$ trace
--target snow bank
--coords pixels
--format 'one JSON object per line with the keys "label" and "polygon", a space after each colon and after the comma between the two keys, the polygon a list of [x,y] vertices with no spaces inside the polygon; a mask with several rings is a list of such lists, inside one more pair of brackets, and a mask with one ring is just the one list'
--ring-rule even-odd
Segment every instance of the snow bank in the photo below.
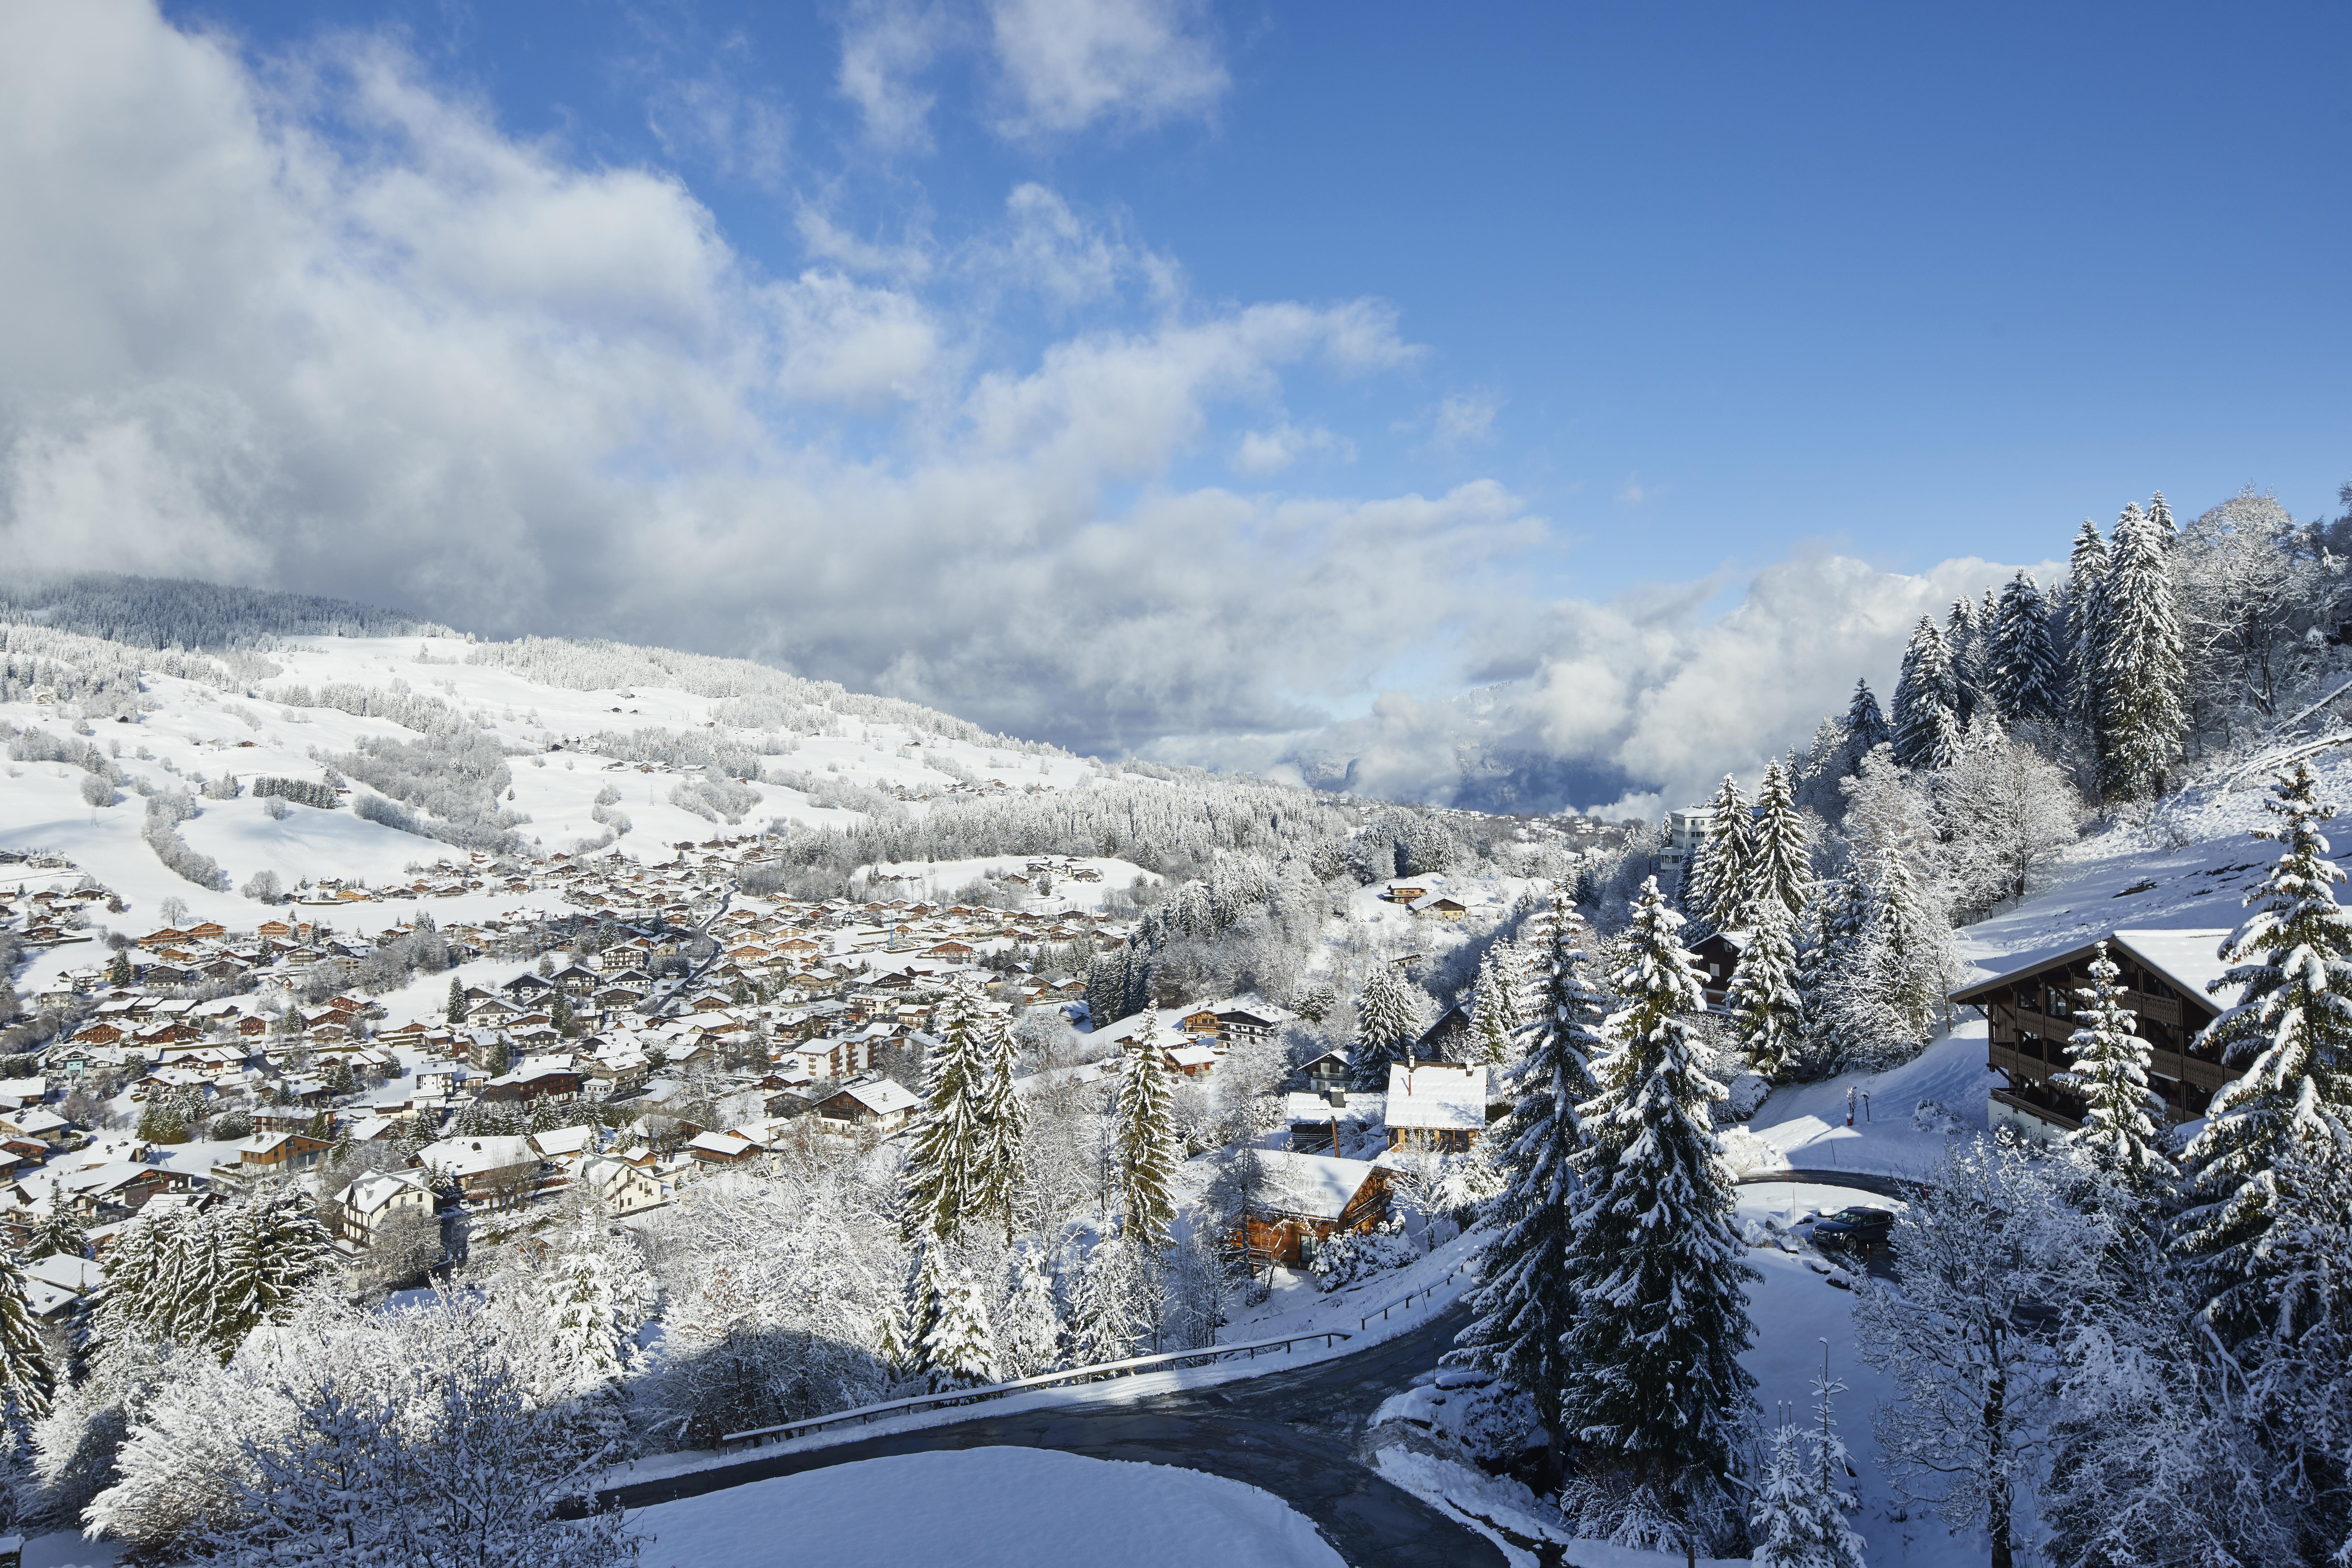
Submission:
{"label": "snow bank", "polygon": [[656,1538],[642,1558],[646,1568],[699,1568],[726,1563],[858,1563],[864,1568],[1031,1568],[1037,1563],[1117,1563],[1121,1568],[1186,1568],[1212,1559],[1223,1568],[1341,1568],[1342,1560],[1307,1519],[1267,1492],[1223,1478],[1159,1465],[1099,1460],[1050,1451],[1005,1447],[877,1458],[762,1481],[644,1510],[635,1521]]}

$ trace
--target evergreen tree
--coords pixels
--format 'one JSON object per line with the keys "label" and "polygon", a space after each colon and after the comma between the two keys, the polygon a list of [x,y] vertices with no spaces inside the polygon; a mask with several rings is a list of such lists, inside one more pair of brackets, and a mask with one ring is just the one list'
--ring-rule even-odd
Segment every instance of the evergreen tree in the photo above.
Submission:
{"label": "evergreen tree", "polygon": [[979,1194],[982,1213],[995,1213],[1002,1220],[1007,1245],[1012,1241],[1025,1164],[1027,1108],[1017,1089],[1018,1047],[1003,1016],[992,1011],[984,1013],[980,1027],[985,1073],[980,1107],[982,1163],[988,1175]]}
{"label": "evergreen tree", "polygon": [[935,1307],[919,1351],[919,1363],[934,1393],[992,1384],[1001,1380],[995,1344],[985,1305],[968,1270],[959,1269],[940,1280]]}
{"label": "evergreen tree", "polygon": [[2159,547],[2168,550],[2178,538],[2179,530],[2160,490],[2154,493],[2146,515]]}
{"label": "evergreen tree", "polygon": [[55,1390],[49,1361],[26,1297],[24,1271],[5,1248],[0,1248],[0,1443],[11,1444],[23,1438],[31,1424],[47,1414]]}
{"label": "evergreen tree", "polygon": [[1496,951],[1491,948],[1482,956],[1474,991],[1470,1032],[1472,1040],[1470,1050],[1472,1061],[1497,1068],[1510,1058],[1510,1028],[1506,1021],[1510,1010],[1509,986],[1505,978],[1503,965],[1497,963]]}
{"label": "evergreen tree", "polygon": [[1418,1034],[1412,985],[1393,965],[1382,960],[1374,963],[1359,1000],[1357,1028],[1350,1058],[1351,1085],[1360,1092],[1378,1093],[1387,1089],[1389,1064],[1402,1060]]}
{"label": "evergreen tree", "polygon": [[2078,531],[2070,558],[2068,581],[2069,696],[2074,714],[2093,735],[2095,746],[2101,716],[2102,669],[2105,660],[2109,552],[2105,541],[2095,524],[2086,519]]}
{"label": "evergreen tree", "polygon": [[923,1108],[916,1119],[901,1178],[906,1233],[954,1240],[968,1224],[999,1222],[1008,1226],[1017,1181],[1020,1106],[1010,1100],[1010,1045],[1000,1024],[988,1013],[977,982],[960,976],[941,1005],[940,1046],[934,1058]]}
{"label": "evergreen tree", "polygon": [[1114,1118],[1115,1180],[1121,1201],[1123,1239],[1132,1247],[1153,1254],[1166,1247],[1175,1211],[1172,1185],[1178,1156],[1171,1088],[1154,1026],[1148,1023],[1135,1035],[1124,1056]]}
{"label": "evergreen tree", "polygon": [[1768,764],[1758,798],[1743,914],[1748,921],[1756,921],[1755,906],[1767,900],[1777,902],[1790,918],[1802,909],[1810,874],[1811,848],[1805,818],[1796,802],[1791,772],[1777,760]]}
{"label": "evergreen tree", "polygon": [[2101,941],[2090,968],[2094,984],[2075,991],[2084,1005],[2074,1015],[2080,1026],[2069,1037],[2072,1068],[2056,1080],[2082,1096],[2089,1107],[2084,1124],[2068,1140],[2099,1169],[2132,1187],[2147,1190],[2174,1175],[2172,1165],[2160,1148],[2154,1118],[2162,1111],[2161,1100],[2148,1088],[2149,1047],[2136,1033],[2137,1014],[2121,1005],[2120,971]]}
{"label": "evergreen tree", "polygon": [[2021,569],[2003,591],[1993,628],[1990,679],[1994,705],[2009,723],[2044,721],[2063,710],[2066,679],[2051,636],[2048,606],[2033,578]]}
{"label": "evergreen tree", "polygon": [[1731,978],[1726,1002],[1735,1028],[1758,1073],[1776,1083],[1789,1081],[1801,1060],[1803,1009],[1798,987],[1798,961],[1793,938],[1793,917],[1777,899],[1760,899],[1748,931],[1748,941]]}
{"label": "evergreen tree", "polygon": [[1003,1320],[997,1340],[1003,1375],[1014,1378],[1033,1376],[1054,1369],[1062,1329],[1052,1280],[1041,1252],[1026,1247],[1014,1252],[1007,1262],[1011,1277],[1005,1295]]}
{"label": "evergreen tree", "polygon": [[1074,1296],[1068,1361],[1074,1365],[1088,1365],[1120,1360],[1134,1354],[1151,1323],[1149,1262],[1118,1234],[1098,1239],[1082,1265]]}
{"label": "evergreen tree", "polygon": [[107,964],[106,978],[109,985],[117,988],[131,985],[133,979],[131,965],[124,951],[117,950]]}
{"label": "evergreen tree", "polygon": [[2104,594],[2105,607],[2098,675],[2100,778],[2103,789],[2127,799],[2158,792],[2179,752],[2186,721],[2183,702],[2187,670],[2163,545],[2156,531],[2135,507],[2128,507],[2116,530]]}
{"label": "evergreen tree", "polygon": [[1569,1370],[1562,1340],[1577,1309],[1571,1265],[1580,1190],[1572,1164],[1585,1140],[1579,1108],[1597,1091],[1591,1063],[1607,1047],[1600,1029],[1608,1004],[1587,973],[1587,956],[1575,946],[1576,928],[1565,893],[1553,897],[1545,1005],[1518,1079],[1521,1094],[1502,1133],[1510,1184],[1494,1202],[1493,1238],[1485,1250],[1482,1285],[1471,1301],[1478,1316],[1458,1337],[1450,1359],[1489,1369],[1529,1395],[1552,1439],[1551,1461],[1566,1454],[1569,1436],[1561,1404]]}
{"label": "evergreen tree", "polygon": [[447,1024],[453,1026],[461,1026],[466,1019],[466,1005],[461,981],[454,974],[449,984],[445,1017]]}
{"label": "evergreen tree", "polygon": [[2266,805],[2280,821],[2257,834],[2283,845],[2279,861],[2246,900],[2260,907],[2222,946],[2220,955],[2233,965],[2211,989],[2242,988],[2238,1001],[2208,1026],[2200,1039],[2245,1072],[2215,1095],[2206,1125],[2184,1152],[2189,1207],[2176,1224],[2175,1244],[2199,1275],[2205,1317],[2232,1339],[2268,1321],[2276,1286],[2266,1251],[2277,1198],[2271,1173],[2308,1152],[2352,1145],[2352,914],[2338,906],[2334,885],[2344,879],[2319,828],[2334,815],[2308,763],[2300,761],[2281,775]]}
{"label": "evergreen tree", "polygon": [[1806,1069],[1817,1073],[1843,1058],[1848,1052],[1843,1009],[1837,1005],[1841,986],[1856,970],[1874,915],[1874,900],[1858,866],[1849,866],[1842,875],[1813,884],[1804,917],[1796,981],[1802,1011],[1801,1029]]}
{"label": "evergreen tree", "polygon": [[1623,1005],[1603,1026],[1615,1048],[1598,1066],[1599,1092],[1580,1110],[1589,1140],[1573,1163],[1584,1186],[1570,1267],[1578,1309],[1562,1345],[1568,1366],[1563,1420],[1598,1468],[1646,1486],[1692,1530],[1726,1498],[1755,1382],[1737,1360],[1753,1339],[1743,1289],[1761,1277],[1748,1264],[1733,1222],[1733,1185],[1711,1125],[1710,1106],[1727,1093],[1704,1069],[1686,1018],[1705,1007],[1701,986],[1679,939],[1680,921],[1652,881],[1642,891],[1630,931],[1630,955],[1612,982]]}
{"label": "evergreen tree", "polygon": [[1958,723],[1965,731],[1985,685],[1985,634],[1990,629],[1979,622],[1976,606],[1967,596],[1957,597],[1947,620],[1946,638],[1952,660],[1952,705]]}
{"label": "evergreen tree", "polygon": [[1858,1504],[1843,1480],[1848,1461],[1845,1446],[1836,1435],[1830,1398],[1844,1385],[1823,1377],[1813,1380],[1818,1425],[1803,1433],[1785,1420],[1776,1431],[1750,1511],[1750,1535],[1756,1542],[1753,1568],[1864,1568],[1864,1541],[1846,1523],[1845,1513]]}
{"label": "evergreen tree", "polygon": [[555,1396],[578,1400],[608,1389],[625,1373],[630,1346],[650,1303],[653,1283],[633,1242],[614,1236],[611,1213],[599,1195],[583,1184],[575,1184],[566,1200],[548,1247],[526,1288],[539,1321],[535,1336],[551,1358]]}
{"label": "evergreen tree", "polygon": [[1922,616],[1904,653],[1895,699],[1893,741],[1895,762],[1906,768],[1930,770],[1945,765],[1954,753],[1958,726],[1956,710],[1957,689],[1949,645],[1930,617]]}
{"label": "evergreen tree", "polygon": [[70,1208],[60,1198],[53,1197],[50,1206],[35,1228],[26,1249],[26,1259],[35,1260],[52,1256],[84,1258],[89,1254],[87,1240]]}
{"label": "evergreen tree", "polygon": [[1711,814],[1704,839],[1696,849],[1679,892],[1684,909],[1714,931],[1735,930],[1744,923],[1750,880],[1751,840],[1751,812],[1735,777],[1727,773],[1710,803]]}
{"label": "evergreen tree", "polygon": [[286,1321],[300,1294],[332,1261],[331,1240],[299,1191],[289,1190],[262,1193],[203,1217],[209,1223],[185,1233],[184,1251],[192,1270],[201,1266],[217,1284],[208,1291],[197,1286],[192,1273],[177,1282],[184,1300],[207,1301],[200,1319],[183,1319],[181,1342],[204,1345],[226,1362],[255,1326]]}
{"label": "evergreen tree", "polygon": [[1846,770],[1850,773],[1858,771],[1863,759],[1879,745],[1892,743],[1893,731],[1865,679],[1859,679],[1845,718]]}

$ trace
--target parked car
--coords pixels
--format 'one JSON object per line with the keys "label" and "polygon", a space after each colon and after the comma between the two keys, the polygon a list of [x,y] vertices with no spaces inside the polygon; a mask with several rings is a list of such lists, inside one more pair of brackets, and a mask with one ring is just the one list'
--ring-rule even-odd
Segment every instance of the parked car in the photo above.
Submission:
{"label": "parked car", "polygon": [[1816,1218],[1811,1230],[1815,1245],[1857,1246],[1866,1248],[1888,1244],[1894,1215],[1888,1210],[1853,1205]]}

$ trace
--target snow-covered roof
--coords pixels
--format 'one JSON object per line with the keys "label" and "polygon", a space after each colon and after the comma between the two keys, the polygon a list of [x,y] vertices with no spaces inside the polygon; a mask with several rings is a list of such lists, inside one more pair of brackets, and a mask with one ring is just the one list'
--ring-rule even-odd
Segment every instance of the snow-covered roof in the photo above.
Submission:
{"label": "snow-covered roof", "polygon": [[2231,933],[2225,928],[2118,928],[2102,938],[2065,942],[2013,955],[2000,961],[2002,968],[1984,974],[1951,994],[1955,1001],[1973,1001],[1977,994],[2010,977],[2088,955],[2101,939],[2123,949],[2162,975],[2183,993],[2211,1007],[2230,1006],[2235,998],[2211,994],[2207,988],[2231,967],[2218,957],[2220,948]]}
{"label": "snow-covered roof", "polygon": [[430,1177],[421,1170],[369,1172],[354,1179],[337,1196],[347,1207],[362,1215],[373,1215],[392,1202],[409,1194],[421,1193],[429,1196],[431,1191]]}
{"label": "snow-covered roof", "polygon": [[1409,1068],[1404,1063],[1391,1064],[1385,1122],[1391,1128],[1474,1130],[1485,1128],[1488,1069],[1483,1065],[1467,1067],[1425,1064]]}
{"label": "snow-covered roof", "polygon": [[851,1085],[845,1091],[878,1116],[910,1110],[921,1102],[919,1097],[894,1080],[884,1079],[867,1083]]}
{"label": "snow-covered roof", "polygon": [[1374,1171],[1372,1162],[1283,1151],[1263,1151],[1257,1156],[1274,1188],[1264,1198],[1268,1206],[1323,1219],[1338,1219]]}
{"label": "snow-covered roof", "polygon": [[418,1163],[461,1177],[527,1164],[536,1165],[540,1158],[528,1137],[518,1135],[486,1135],[481,1137],[444,1139],[429,1144],[417,1152]]}

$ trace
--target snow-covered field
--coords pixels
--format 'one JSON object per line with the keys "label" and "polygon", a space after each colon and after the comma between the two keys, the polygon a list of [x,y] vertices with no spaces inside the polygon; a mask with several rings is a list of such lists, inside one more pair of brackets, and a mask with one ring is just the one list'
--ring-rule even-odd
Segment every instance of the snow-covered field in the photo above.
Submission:
{"label": "snow-covered field", "polygon": [[858,1565],[866,1568],[1043,1568],[1046,1565],[1117,1564],[1120,1568],[1192,1568],[1213,1561],[1222,1568],[1341,1568],[1342,1560],[1307,1519],[1267,1492],[1223,1478],[1171,1467],[1101,1460],[1022,1447],[986,1447],[873,1459],[766,1480],[644,1510],[635,1523],[656,1538],[640,1559],[646,1568],[712,1568],[716,1565]]}

